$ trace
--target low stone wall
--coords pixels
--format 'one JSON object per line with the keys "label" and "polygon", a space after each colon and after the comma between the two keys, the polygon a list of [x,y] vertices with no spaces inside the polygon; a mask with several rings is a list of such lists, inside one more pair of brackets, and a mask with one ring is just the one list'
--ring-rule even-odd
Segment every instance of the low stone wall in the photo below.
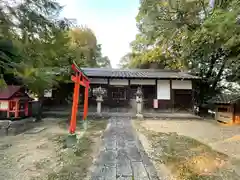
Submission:
{"label": "low stone wall", "polygon": [[5,120],[1,120],[0,123],[0,136],[15,135],[19,134],[36,126],[36,124],[33,120],[35,119],[33,118],[25,118],[27,119],[15,120],[17,121]]}

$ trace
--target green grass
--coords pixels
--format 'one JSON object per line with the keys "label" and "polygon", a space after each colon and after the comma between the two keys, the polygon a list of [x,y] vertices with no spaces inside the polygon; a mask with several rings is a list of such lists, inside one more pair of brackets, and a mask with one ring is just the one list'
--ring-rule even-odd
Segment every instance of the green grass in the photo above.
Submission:
{"label": "green grass", "polygon": [[[178,180],[239,180],[240,178],[235,172],[230,169],[224,167],[216,166],[215,160],[231,161],[227,155],[215,151],[210,147],[192,138],[180,135],[176,133],[166,133],[156,132],[148,130],[141,126],[141,122],[137,121],[135,124],[139,131],[147,137],[151,144],[154,150],[153,157],[156,162],[165,164],[171,171],[175,175],[176,175]],[[211,172],[207,174],[203,174],[205,168],[209,172]]]}
{"label": "green grass", "polygon": [[[88,127],[84,135],[73,148],[66,148],[65,144],[66,136],[58,136],[54,138],[54,141],[58,142],[59,146],[63,149],[66,149],[58,154],[59,159],[59,163],[62,163],[62,168],[57,172],[53,172],[48,175],[48,179],[46,180],[75,180],[84,179],[86,176],[93,159],[92,160],[91,153],[92,153],[94,144],[93,139],[100,136],[99,131],[103,131],[106,127],[107,121],[105,120],[100,120],[96,121],[88,121]],[[65,128],[66,127],[66,123],[62,122],[58,125]],[[78,131],[81,128],[78,123],[79,129],[78,127]],[[81,129],[80,132],[81,134]]]}

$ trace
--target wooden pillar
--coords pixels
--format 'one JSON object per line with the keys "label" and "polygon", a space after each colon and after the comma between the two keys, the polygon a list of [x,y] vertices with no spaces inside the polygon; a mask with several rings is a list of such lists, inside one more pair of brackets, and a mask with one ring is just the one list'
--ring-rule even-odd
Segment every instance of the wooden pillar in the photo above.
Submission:
{"label": "wooden pillar", "polygon": [[231,106],[231,110],[233,118],[232,116],[232,122],[235,123],[236,121],[236,117],[237,119],[236,114],[235,108],[236,106],[234,102]]}
{"label": "wooden pillar", "polygon": [[130,82],[130,78],[128,81],[127,93],[128,107],[130,107],[131,101],[130,103],[131,97],[131,92],[132,94],[131,90],[131,86],[130,88],[131,83]]}
{"label": "wooden pillar", "polygon": [[[157,98],[157,83],[159,83],[157,82],[157,79],[155,79],[155,85],[156,87],[155,87],[155,99],[157,99],[157,108],[159,106],[158,98]],[[155,110],[154,106],[153,101],[152,104],[153,104],[153,110]],[[157,109],[158,109],[158,108]]]}
{"label": "wooden pillar", "polygon": [[25,112],[25,116],[28,116],[29,114],[29,110],[28,105],[29,107],[29,102],[27,101],[25,102],[25,106],[24,110]]}
{"label": "wooden pillar", "polygon": [[194,98],[194,92],[195,86],[192,81],[192,88],[191,92],[192,100],[192,113],[194,113],[194,108],[195,98],[194,100],[195,96]]}
{"label": "wooden pillar", "polygon": [[88,98],[89,88],[89,84],[87,83],[85,87],[84,100],[84,111],[83,120],[86,120],[88,111]]}
{"label": "wooden pillar", "polygon": [[[156,109],[159,109],[159,103],[157,95],[158,93],[158,86],[157,88],[158,84],[158,80],[156,78],[155,83],[155,87],[156,85],[155,90],[155,99],[157,99],[157,106],[158,108]],[[154,106],[153,109],[155,110]],[[153,105],[153,102],[152,103]]]}
{"label": "wooden pillar", "polygon": [[8,105],[7,114],[7,118],[11,117],[10,116],[10,111],[9,113],[11,105],[11,101],[8,101]]}
{"label": "wooden pillar", "polygon": [[170,92],[171,106],[171,111],[174,112],[175,111],[174,106],[174,100],[175,102],[174,97],[172,86],[172,81],[170,78]]}
{"label": "wooden pillar", "polygon": [[110,108],[112,100],[112,93],[111,95],[112,91],[111,93],[110,83],[110,79],[108,77],[107,82],[107,107]]}
{"label": "wooden pillar", "polygon": [[156,85],[155,89],[156,89],[155,97],[157,100],[157,90],[158,92],[157,85],[157,78],[155,81],[155,87]]}
{"label": "wooden pillar", "polygon": [[80,73],[76,73],[76,75],[72,77],[72,81],[73,80],[75,84],[74,85],[74,92],[73,97],[72,112],[71,117],[70,128],[69,130],[71,134],[74,134],[76,129],[76,122],[78,106],[80,91],[80,81],[81,75]]}
{"label": "wooden pillar", "polygon": [[15,106],[15,118],[18,118],[19,116],[19,100],[16,100],[15,103],[16,103]]}

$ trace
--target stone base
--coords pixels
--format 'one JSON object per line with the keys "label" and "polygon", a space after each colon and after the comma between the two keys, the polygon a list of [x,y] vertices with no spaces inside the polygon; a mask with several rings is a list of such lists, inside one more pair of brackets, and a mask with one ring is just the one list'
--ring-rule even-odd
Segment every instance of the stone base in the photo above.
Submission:
{"label": "stone base", "polygon": [[68,136],[66,140],[66,146],[69,148],[73,147],[77,142],[77,138],[76,134],[72,134],[68,135]]}
{"label": "stone base", "polygon": [[143,119],[143,115],[141,114],[136,114],[136,117],[139,119]]}
{"label": "stone base", "polygon": [[82,128],[86,130],[88,126],[88,121],[87,120],[83,120],[82,126],[84,127]]}
{"label": "stone base", "polygon": [[33,120],[33,118],[25,118],[27,119],[22,119],[13,121],[9,120],[0,120],[0,136],[15,135],[22,133],[39,125],[37,124],[39,123],[34,123]]}
{"label": "stone base", "polygon": [[95,114],[99,117],[103,117],[103,114],[101,113],[97,113]]}

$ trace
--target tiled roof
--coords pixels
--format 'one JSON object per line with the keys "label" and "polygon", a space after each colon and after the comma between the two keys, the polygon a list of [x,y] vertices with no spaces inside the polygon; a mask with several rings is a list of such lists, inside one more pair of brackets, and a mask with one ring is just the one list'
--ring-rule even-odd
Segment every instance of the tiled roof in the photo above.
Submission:
{"label": "tiled roof", "polygon": [[17,92],[21,89],[21,86],[15,86],[11,85],[13,86],[7,86],[3,88],[0,89],[0,99],[4,100],[9,99]]}
{"label": "tiled roof", "polygon": [[153,78],[157,78],[176,79],[200,79],[199,77],[195,76],[185,73],[178,71],[168,70],[164,70],[144,69],[121,69],[93,68],[82,68],[82,69],[87,76],[90,77],[100,77],[119,78],[149,78],[149,79]]}
{"label": "tiled roof", "polygon": [[217,95],[218,96],[212,98],[210,101],[211,103],[220,104],[228,104],[232,103],[237,100],[240,99],[240,95],[238,94],[239,95],[235,94],[221,94]]}

